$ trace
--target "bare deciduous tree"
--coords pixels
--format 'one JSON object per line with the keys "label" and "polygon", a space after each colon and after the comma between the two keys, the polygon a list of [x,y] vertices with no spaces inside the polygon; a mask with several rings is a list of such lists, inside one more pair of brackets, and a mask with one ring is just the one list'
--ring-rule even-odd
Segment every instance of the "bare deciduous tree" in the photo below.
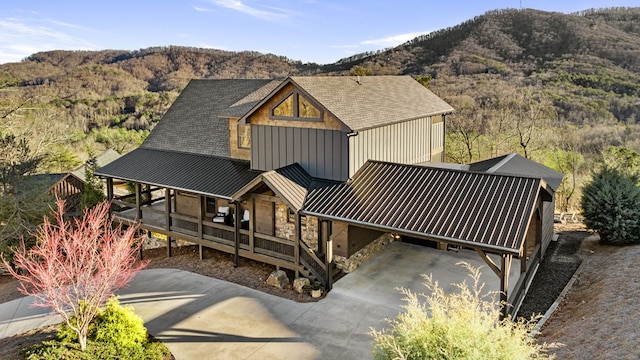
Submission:
{"label": "bare deciduous tree", "polygon": [[119,289],[126,285],[146,263],[135,259],[135,255],[141,244],[135,234],[138,227],[132,226],[124,230],[121,226],[113,227],[108,213],[109,203],[103,202],[85,213],[82,218],[71,222],[64,218],[64,201],[58,200],[58,208],[54,218],[55,224],[45,218],[37,234],[38,243],[29,250],[24,244],[15,252],[14,263],[19,270],[14,270],[7,261],[2,260],[12,275],[20,281],[20,291],[26,295],[33,295],[35,299],[34,306],[49,308],[61,316],[68,326],[77,333],[81,349],[85,351],[89,325],[100,307]]}

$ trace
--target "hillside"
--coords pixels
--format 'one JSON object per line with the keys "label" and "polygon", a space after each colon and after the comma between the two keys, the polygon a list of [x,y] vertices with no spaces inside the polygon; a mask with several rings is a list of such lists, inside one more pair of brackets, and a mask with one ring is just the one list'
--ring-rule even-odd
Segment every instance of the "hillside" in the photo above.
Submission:
{"label": "hillside", "polygon": [[458,110],[448,121],[447,155],[450,161],[467,162],[515,151],[554,167],[568,175],[558,201],[564,209],[574,208],[580,183],[611,145],[640,150],[640,8],[611,8],[571,14],[512,9],[491,11],[453,27],[421,36],[392,49],[353,56],[328,65],[305,64],[278,55],[169,46],[131,51],[52,51],[33,54],[22,62],[0,65],[0,133],[28,134],[37,150],[48,156],[45,171],[62,171],[85,159],[88,145],[100,150],[107,146],[122,152],[127,151],[141,143],[190,78],[282,78],[288,75],[347,74],[357,71],[370,74],[406,74],[431,77],[430,88]]}

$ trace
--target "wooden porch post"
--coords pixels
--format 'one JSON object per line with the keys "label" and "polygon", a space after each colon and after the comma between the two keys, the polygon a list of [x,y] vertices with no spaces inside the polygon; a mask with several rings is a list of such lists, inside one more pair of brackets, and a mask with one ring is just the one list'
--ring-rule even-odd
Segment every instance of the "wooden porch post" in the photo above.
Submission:
{"label": "wooden porch post", "polygon": [[324,256],[326,271],[325,278],[325,282],[327,290],[330,290],[332,286],[332,276],[331,272],[332,260],[332,240],[330,234],[329,221],[323,219],[319,225],[319,231],[321,228],[321,240],[319,243],[319,247],[321,242],[324,249]]}
{"label": "wooden porch post", "polygon": [[135,190],[136,208],[137,212],[136,213],[136,221],[141,222],[142,222],[141,198],[141,187],[140,183],[135,182]]}
{"label": "wooden porch post", "polygon": [[167,257],[172,257],[172,243],[171,245],[172,240],[169,234],[171,230],[171,213],[172,209],[171,198],[171,191],[169,188],[165,188],[165,227],[167,239]]}
{"label": "wooden porch post", "polygon": [[[203,220],[204,204],[204,200],[203,202],[204,196],[202,195],[198,195],[198,200],[199,208],[197,220],[198,233],[198,237],[201,242],[203,239]],[[199,243],[199,256],[200,260],[203,260],[203,245]]]}
{"label": "wooden porch post", "polygon": [[[107,199],[110,203],[113,200],[114,196],[113,182],[113,178],[107,178],[106,181]],[[113,204],[111,203],[109,207],[109,213],[111,216],[111,214],[113,210]]]}
{"label": "wooden porch post", "polygon": [[145,188],[146,200],[145,204],[147,205],[151,205],[151,185],[149,184],[147,184]]}
{"label": "wooden porch post", "polygon": [[249,230],[249,249],[252,254],[254,251],[254,242],[255,220],[255,200],[253,196],[250,199],[250,209]]}
{"label": "wooden porch post", "polygon": [[295,240],[294,247],[294,259],[296,268],[295,271],[295,277],[297,278],[299,277],[300,259],[300,241],[302,240],[301,217],[298,211],[295,211],[295,229],[294,242]]}
{"label": "wooden porch post", "polygon": [[235,240],[234,255],[234,267],[239,267],[239,250],[241,222],[242,220],[241,213],[240,215],[241,209],[240,205],[237,201],[234,205],[234,228],[235,232],[234,236]]}
{"label": "wooden porch post", "polygon": [[107,189],[107,198],[110,202],[113,199],[114,195],[113,182],[113,178],[108,178],[106,179]]}

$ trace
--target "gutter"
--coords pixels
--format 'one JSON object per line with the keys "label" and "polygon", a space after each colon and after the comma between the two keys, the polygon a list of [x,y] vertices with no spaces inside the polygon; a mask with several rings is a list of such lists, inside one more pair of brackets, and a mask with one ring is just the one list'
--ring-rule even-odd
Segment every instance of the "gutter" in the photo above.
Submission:
{"label": "gutter", "polygon": [[510,254],[515,256],[519,256],[519,251],[512,249],[494,245],[480,243],[437,235],[430,235],[420,232],[409,230],[395,228],[388,226],[369,223],[357,220],[346,219],[340,217],[323,214],[301,210],[300,215],[307,215],[325,219],[344,222],[365,227],[379,229],[392,233],[405,234],[410,236],[428,239],[433,239],[437,241],[442,241],[451,244],[474,248],[478,248],[488,250],[502,254]]}

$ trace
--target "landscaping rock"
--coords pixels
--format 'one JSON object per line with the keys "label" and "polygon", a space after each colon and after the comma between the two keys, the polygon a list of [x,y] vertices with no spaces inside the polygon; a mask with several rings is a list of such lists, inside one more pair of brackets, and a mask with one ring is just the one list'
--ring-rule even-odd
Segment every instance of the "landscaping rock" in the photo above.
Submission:
{"label": "landscaping rock", "polygon": [[289,286],[290,282],[285,271],[281,270],[277,270],[273,272],[272,272],[268,278],[266,282],[269,285],[273,286],[277,288],[283,289]]}
{"label": "landscaping rock", "polygon": [[294,279],[293,285],[293,289],[298,293],[302,294],[304,291],[304,287],[306,286],[310,286],[310,282],[308,278],[301,277],[299,278]]}

